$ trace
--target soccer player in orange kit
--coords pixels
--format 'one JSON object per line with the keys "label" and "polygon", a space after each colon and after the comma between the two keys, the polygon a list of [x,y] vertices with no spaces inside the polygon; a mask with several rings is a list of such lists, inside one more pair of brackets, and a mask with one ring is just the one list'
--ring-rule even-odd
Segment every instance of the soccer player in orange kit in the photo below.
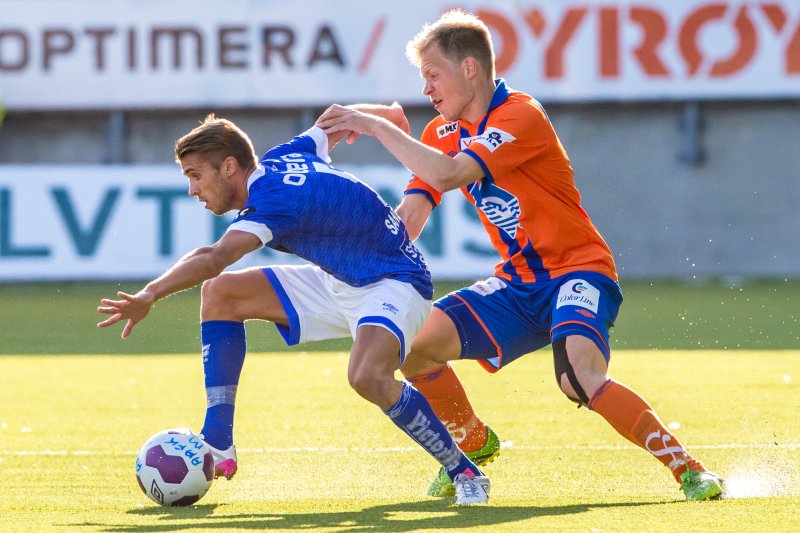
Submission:
{"label": "soccer player in orange kit", "polygon": [[[420,70],[426,95],[440,115],[428,124],[418,142],[396,126],[405,120],[400,106],[331,106],[316,123],[327,133],[349,130],[348,143],[361,134],[373,136],[415,175],[398,210],[413,240],[419,235],[433,208],[439,204],[442,192],[458,188],[474,206],[501,259],[491,277],[440,298],[414,341],[401,371],[426,397],[468,456],[480,466],[499,455],[499,438],[474,413],[463,387],[448,361],[475,358],[488,372],[495,372],[517,358],[552,343],[557,384],[570,400],[599,414],[626,439],[644,449],[669,468],[688,500],[705,500],[722,496],[723,480],[690,455],[639,393],[608,377],[609,333],[623,300],[611,251],[581,206],[570,162],[541,104],[527,94],[511,89],[503,79],[495,79],[493,46],[487,26],[476,16],[454,9],[426,26],[408,43],[407,56]],[[428,491],[432,495],[446,495],[452,487],[441,470]]]}

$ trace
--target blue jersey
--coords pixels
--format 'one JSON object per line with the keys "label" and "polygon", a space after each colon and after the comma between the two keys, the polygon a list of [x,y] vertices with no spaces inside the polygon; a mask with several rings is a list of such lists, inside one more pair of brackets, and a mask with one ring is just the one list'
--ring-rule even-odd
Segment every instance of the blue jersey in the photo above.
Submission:
{"label": "blue jersey", "polygon": [[327,138],[319,128],[314,127],[291,141],[271,149],[261,158],[259,167],[248,179],[248,202],[228,228],[250,232],[259,237],[264,245],[279,251],[292,253],[318,266],[336,278],[354,287],[365,286],[387,278],[412,284],[424,298],[431,299],[433,292],[430,275],[422,255],[410,240],[405,227],[397,214],[375,191],[352,175],[332,167],[327,152]]}

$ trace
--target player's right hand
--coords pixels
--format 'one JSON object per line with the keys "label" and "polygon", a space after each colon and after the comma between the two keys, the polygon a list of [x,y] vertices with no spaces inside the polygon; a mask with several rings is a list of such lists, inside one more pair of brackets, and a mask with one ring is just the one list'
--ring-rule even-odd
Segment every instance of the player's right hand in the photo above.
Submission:
{"label": "player's right hand", "polygon": [[122,320],[128,320],[123,329],[121,336],[124,340],[128,338],[134,326],[148,315],[156,298],[148,292],[141,291],[135,295],[131,295],[123,292],[116,293],[120,300],[100,299],[100,305],[97,309],[100,313],[112,315],[105,320],[98,323],[97,326],[102,328],[110,326]]}

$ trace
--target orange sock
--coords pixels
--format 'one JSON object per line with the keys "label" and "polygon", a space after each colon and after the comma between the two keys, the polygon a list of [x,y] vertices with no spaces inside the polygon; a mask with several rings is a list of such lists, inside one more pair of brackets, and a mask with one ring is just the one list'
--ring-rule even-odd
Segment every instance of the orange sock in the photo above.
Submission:
{"label": "orange sock", "polygon": [[450,365],[447,364],[440,369],[430,373],[406,378],[426,397],[434,412],[440,419],[448,430],[454,440],[463,451],[477,451],[486,444],[488,436],[486,426],[476,415],[467,397],[464,389],[459,379]]}
{"label": "orange sock", "polygon": [[646,401],[634,391],[619,383],[609,380],[593,395],[588,407],[599,414],[614,427],[616,431],[633,443],[649,452],[671,470],[676,480],[680,483],[680,476],[689,467],[694,470],[705,471],[703,465],[690,456],[678,440],[664,425]]}

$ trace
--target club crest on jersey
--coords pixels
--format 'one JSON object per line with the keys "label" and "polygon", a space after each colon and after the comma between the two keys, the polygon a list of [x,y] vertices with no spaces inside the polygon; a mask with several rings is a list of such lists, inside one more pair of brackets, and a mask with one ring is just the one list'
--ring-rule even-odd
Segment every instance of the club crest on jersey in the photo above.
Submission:
{"label": "club crest on jersey", "polygon": [[519,225],[519,218],[521,211],[518,200],[514,195],[492,183],[482,179],[481,187],[471,187],[469,191],[475,200],[477,206],[486,216],[490,222],[506,233],[512,238],[516,238],[516,230]]}
{"label": "club crest on jersey", "polygon": [[459,127],[458,126],[458,122],[452,122],[443,125],[437,128],[437,135],[439,139],[440,139],[458,131]]}

